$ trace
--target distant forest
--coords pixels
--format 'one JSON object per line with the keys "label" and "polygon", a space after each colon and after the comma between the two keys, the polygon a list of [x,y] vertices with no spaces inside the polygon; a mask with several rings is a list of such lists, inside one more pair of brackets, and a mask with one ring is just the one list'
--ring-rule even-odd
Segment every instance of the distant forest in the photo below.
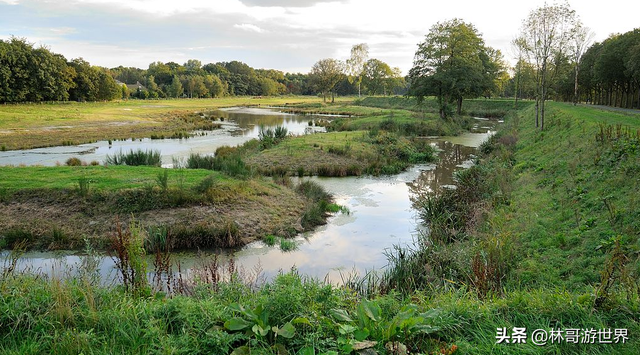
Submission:
{"label": "distant forest", "polygon": [[[119,66],[111,69],[92,65],[81,58],[68,61],[64,56],[51,52],[47,47],[36,47],[25,39],[14,37],[6,41],[0,41],[0,102],[7,103],[53,101],[101,101],[118,99],[193,98],[206,98],[232,96],[314,95],[321,91],[313,74],[290,73],[269,69],[255,69],[239,61],[211,63],[203,65],[199,60],[192,59],[183,64],[172,62],[154,62],[146,69]],[[376,94],[377,85],[381,79],[389,84],[386,94],[405,94],[406,86],[402,77],[384,78],[371,77],[368,93]],[[340,74],[330,91],[337,95],[358,95],[358,85],[345,74]]]}

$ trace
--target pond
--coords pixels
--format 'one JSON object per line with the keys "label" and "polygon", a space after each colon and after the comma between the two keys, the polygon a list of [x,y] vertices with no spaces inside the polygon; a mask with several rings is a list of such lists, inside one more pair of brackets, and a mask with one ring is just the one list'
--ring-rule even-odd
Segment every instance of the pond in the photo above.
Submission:
{"label": "pond", "polygon": [[[203,254],[216,254],[222,261],[233,258],[235,264],[247,270],[259,270],[267,280],[280,272],[295,268],[303,274],[337,283],[354,273],[362,275],[368,271],[385,267],[388,262],[384,252],[394,247],[410,245],[421,229],[411,201],[412,189],[417,187],[433,191],[440,186],[454,184],[453,175],[456,170],[471,166],[478,146],[492,134],[497,121],[478,121],[472,132],[453,137],[437,137],[429,138],[430,143],[439,149],[439,159],[437,164],[417,165],[398,175],[379,177],[311,178],[335,196],[336,202],[346,207],[349,213],[338,213],[328,219],[328,223],[310,232],[302,233],[294,239],[297,246],[296,250],[284,252],[277,245],[270,247],[259,241],[237,250],[205,250]],[[82,254],[65,252],[51,253],[29,252],[20,260],[18,269],[38,270],[50,274],[55,270],[68,270],[70,266],[81,262]],[[272,124],[282,124],[282,119],[278,120],[256,109],[251,109],[250,114],[256,118],[238,124],[248,136],[255,134],[255,122],[266,116],[273,120]],[[116,276],[113,259],[105,256],[100,258],[100,272],[104,283],[112,282]],[[181,270],[188,273],[201,257],[193,253],[181,253],[173,256],[181,262]],[[308,123],[291,117],[292,126],[301,128]],[[229,130],[223,140],[235,137]],[[239,114],[249,114],[244,108]]]}

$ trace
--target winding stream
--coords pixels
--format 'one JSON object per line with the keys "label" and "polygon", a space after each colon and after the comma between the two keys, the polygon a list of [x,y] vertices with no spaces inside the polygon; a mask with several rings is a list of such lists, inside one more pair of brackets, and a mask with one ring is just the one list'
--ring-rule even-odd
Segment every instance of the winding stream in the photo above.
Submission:
{"label": "winding stream", "polygon": [[[455,170],[471,166],[476,149],[493,131],[498,121],[478,119],[473,131],[454,137],[441,137],[429,138],[430,143],[439,149],[439,160],[437,164],[417,165],[398,175],[379,177],[311,178],[335,196],[337,203],[348,208],[350,213],[339,213],[329,218],[327,224],[312,231],[300,234],[295,239],[298,248],[289,252],[280,251],[278,245],[271,247],[259,241],[237,250],[209,250],[204,253],[216,254],[223,260],[234,259],[235,263],[246,270],[261,270],[263,276],[268,279],[281,272],[296,268],[300,273],[338,283],[346,276],[355,272],[361,275],[370,270],[383,268],[388,262],[384,251],[396,245],[407,245],[412,243],[419,225],[411,200],[411,187],[418,185],[423,189],[433,190],[440,186],[453,184],[453,174]],[[210,153],[222,145],[235,145],[257,136],[259,125],[285,125],[293,133],[303,133],[312,117],[284,114],[262,109],[234,109],[220,112],[227,115],[228,127],[203,137],[196,137],[183,141],[171,140],[132,142],[114,142],[113,149],[134,147],[161,149],[163,156],[184,156],[193,151]],[[18,270],[40,271],[47,274],[70,272],[81,262],[82,253],[63,251],[59,252],[28,252],[18,261]],[[59,160],[72,149],[81,149],[82,146],[74,147],[46,148],[51,152],[61,149],[68,149],[63,153],[54,153],[39,160],[37,152],[22,151],[22,158],[31,164],[47,164]],[[113,260],[108,255],[100,258],[99,269],[103,283],[113,282],[116,276]],[[180,261],[182,271],[188,273],[198,259],[195,253],[174,254],[175,259]],[[92,145],[96,148],[82,160],[98,159],[110,151],[99,142]],[[14,153],[14,158],[0,155],[0,164],[6,164],[7,159],[18,159],[21,153]]]}

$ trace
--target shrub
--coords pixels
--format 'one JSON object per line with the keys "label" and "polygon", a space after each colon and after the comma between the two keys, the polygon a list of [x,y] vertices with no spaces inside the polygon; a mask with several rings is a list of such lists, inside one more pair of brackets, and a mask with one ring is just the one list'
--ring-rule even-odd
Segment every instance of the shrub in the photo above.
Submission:
{"label": "shrub", "polygon": [[70,157],[65,163],[65,165],[70,166],[80,166],[82,165],[82,161],[79,158],[75,157]]}

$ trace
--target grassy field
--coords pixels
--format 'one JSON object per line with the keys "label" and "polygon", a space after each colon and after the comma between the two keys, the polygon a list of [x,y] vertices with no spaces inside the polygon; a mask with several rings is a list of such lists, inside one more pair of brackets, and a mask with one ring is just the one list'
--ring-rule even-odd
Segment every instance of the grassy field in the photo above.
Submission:
{"label": "grassy field", "polygon": [[[0,105],[0,148],[8,150],[72,144],[86,143],[99,140],[141,138],[157,135],[171,136],[178,132],[188,132],[198,129],[209,120],[200,120],[198,113],[223,107],[259,105],[274,106],[299,103],[320,102],[320,98],[304,96],[306,97],[271,97],[263,98],[237,97],[213,99],[130,100],[124,101],[85,103],[65,102],[46,104],[32,104]],[[339,98],[336,102],[349,101],[349,98]]]}

